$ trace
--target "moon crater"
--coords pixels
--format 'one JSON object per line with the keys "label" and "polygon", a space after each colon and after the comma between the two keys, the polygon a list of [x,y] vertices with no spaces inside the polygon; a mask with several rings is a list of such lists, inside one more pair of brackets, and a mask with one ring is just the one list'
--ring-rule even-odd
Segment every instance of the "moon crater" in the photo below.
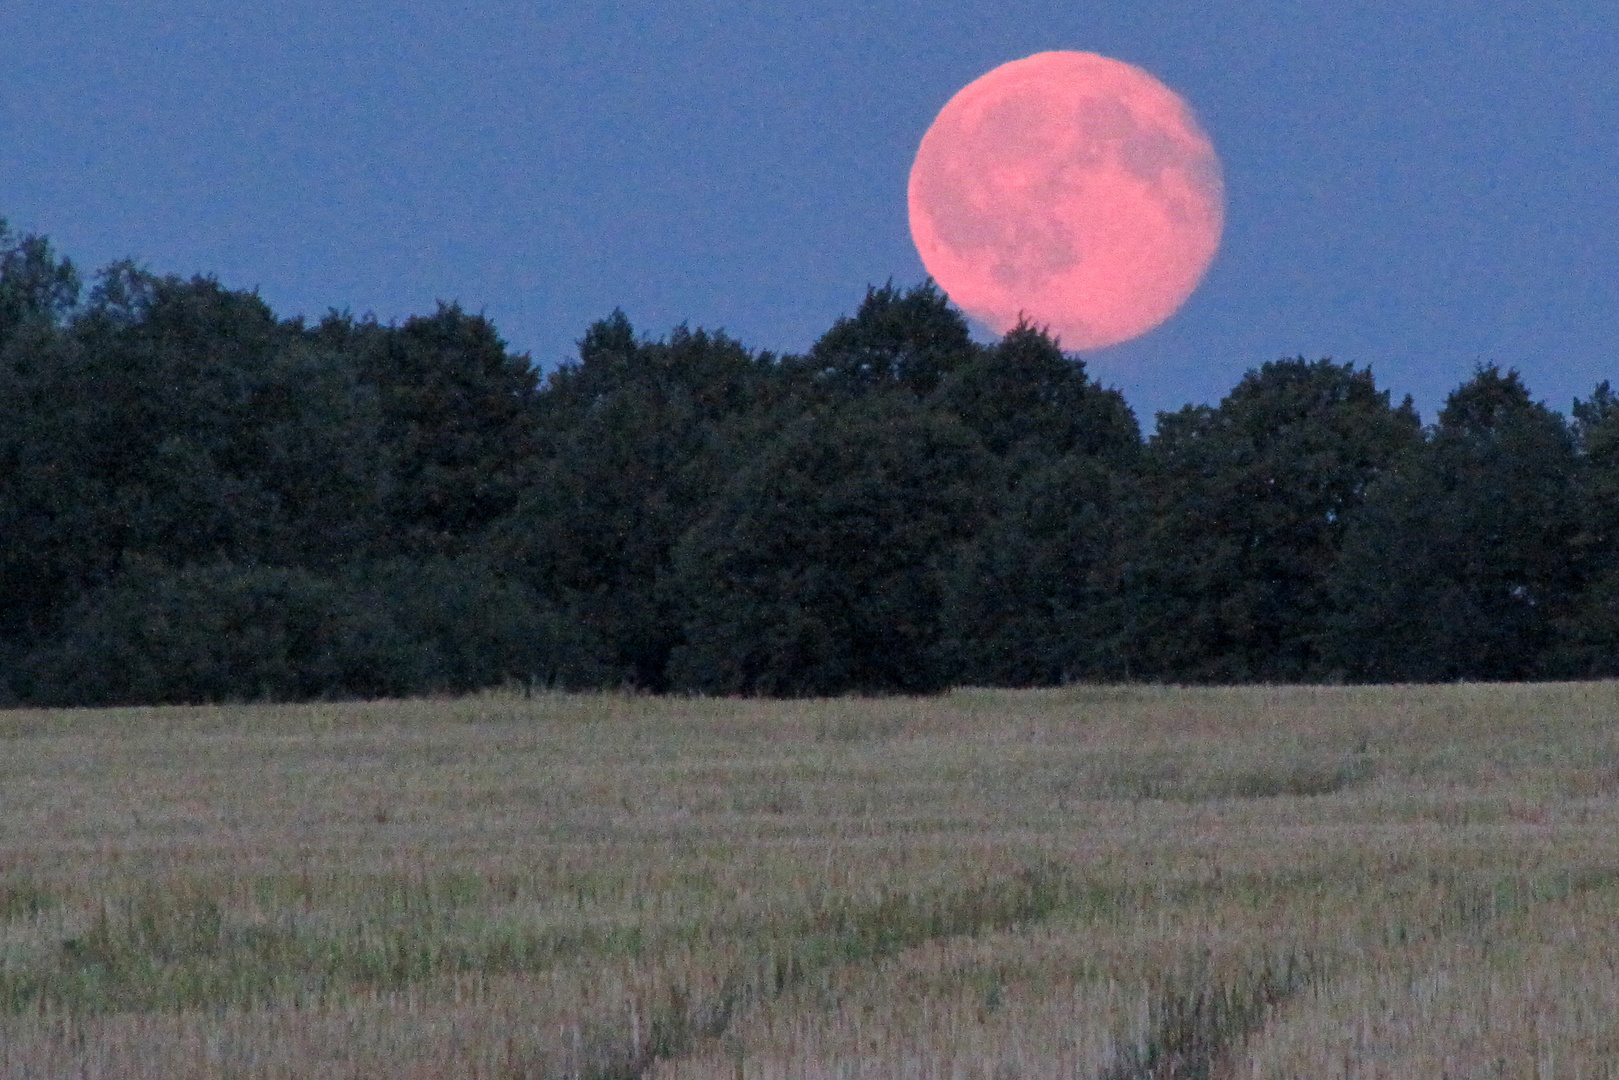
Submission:
{"label": "moon crater", "polygon": [[1125,63],[1086,53],[1052,51],[1001,66],[967,86],[948,102],[923,139],[910,174],[908,197],[912,233],[925,266],[965,311],[1003,333],[1024,316],[1049,327],[1072,349],[1099,348],[1136,337],[1167,319],[1195,288],[1216,251],[1223,223],[1223,188],[1218,160],[1187,106],[1152,76]]}

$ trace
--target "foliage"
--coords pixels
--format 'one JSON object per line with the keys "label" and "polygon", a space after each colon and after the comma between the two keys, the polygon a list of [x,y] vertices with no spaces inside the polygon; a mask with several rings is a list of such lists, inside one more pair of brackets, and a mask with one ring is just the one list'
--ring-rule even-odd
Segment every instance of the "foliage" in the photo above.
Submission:
{"label": "foliage", "polygon": [[23,659],[20,683],[26,699],[51,704],[104,705],[379,697],[461,692],[503,683],[593,684],[602,676],[574,646],[577,636],[523,588],[464,558],[361,563],[332,578],[301,569],[216,562],[172,569],[146,560],[128,566],[115,582],[85,595],[68,614],[60,638]]}
{"label": "foliage", "polygon": [[69,259],[57,259],[46,238],[34,235],[20,236],[12,232],[4,218],[0,216],[0,346],[10,337],[32,325],[56,326],[77,305],[81,285],[78,272]]}
{"label": "foliage", "polygon": [[538,376],[526,356],[510,354],[490,321],[442,303],[433,316],[408,318],[402,325],[382,327],[373,319],[358,320],[333,312],[308,335],[313,342],[347,356],[361,387],[376,398],[380,424],[378,436],[390,465],[390,483],[383,503],[391,549],[404,552],[450,553],[464,549],[471,538],[511,511],[523,491],[533,482],[539,448],[537,406]]}
{"label": "foliage", "polygon": [[1570,542],[1570,569],[1577,582],[1571,604],[1555,617],[1556,639],[1547,659],[1548,674],[1582,678],[1619,676],[1619,402],[1606,380],[1596,387],[1589,401],[1574,401],[1572,430],[1579,453],[1577,473],[1578,530]]}
{"label": "foliage", "polygon": [[1516,373],[1485,367],[1454,393],[1431,429],[1355,366],[1290,358],[1251,369],[1221,403],[1161,414],[1147,443],[1127,403],[1028,322],[982,345],[936,285],[872,288],[801,357],[755,352],[723,333],[679,326],[663,338],[640,337],[620,310],[586,329],[576,359],[545,374],[506,346],[492,322],[453,303],[395,325],[334,310],[316,324],[279,319],[257,294],[114,262],[83,297],[79,271],[42,237],[16,235],[0,220],[0,701],[86,703],[362,696],[472,689],[504,682],[799,696],[1139,679],[1192,682],[1619,676],[1619,400],[1604,382],[1565,419],[1532,399]]}
{"label": "foliage", "polygon": [[1563,418],[1532,399],[1517,373],[1488,365],[1450,395],[1431,437],[1367,492],[1365,508],[1351,525],[1333,582],[1336,611],[1329,650],[1333,659],[1350,678],[1425,681],[1461,679],[1510,680],[1535,676],[1552,637],[1556,617],[1568,603],[1575,583],[1569,548],[1578,528],[1575,443]]}
{"label": "foliage", "polygon": [[667,341],[639,341],[621,312],[592,326],[580,346],[580,362],[553,371],[541,403],[545,450],[535,478],[499,531],[494,544],[514,573],[563,606],[609,649],[602,661],[626,682],[648,689],[664,688],[667,659],[678,637],[676,617],[661,591],[676,543],[698,517],[732,465],[732,425],[745,419],[767,374],[769,358],[757,359],[727,336],[678,328]]}
{"label": "foliage", "polygon": [[935,395],[939,404],[961,418],[998,460],[999,489],[992,492],[989,518],[963,546],[949,573],[943,615],[946,651],[956,681],[979,685],[1046,685],[1123,675],[1118,662],[1120,509],[1140,452],[1140,429],[1120,394],[1091,382],[1082,361],[1065,356],[1047,334],[1024,323],[953,371]]}
{"label": "foliage", "polygon": [[946,295],[930,280],[903,292],[891,282],[881,288],[870,288],[854,317],[841,317],[815,344],[809,355],[791,364],[795,372],[808,377],[817,388],[834,393],[850,394],[903,389],[920,396],[930,393],[954,370],[970,360],[976,353],[963,315],[949,307]]}
{"label": "foliage", "polygon": [[1102,388],[1088,377],[1084,362],[1065,355],[1047,333],[1023,322],[990,347],[976,350],[954,368],[937,390],[936,400],[978,434],[987,449],[1010,463],[1016,471],[1040,468],[1067,455],[1094,457],[1116,464],[1132,462],[1140,448],[1140,431],[1133,413],[1117,391]]}
{"label": "foliage", "polygon": [[124,264],[107,270],[86,309],[60,334],[6,343],[0,373],[0,594],[5,604],[0,633],[49,634],[56,619],[83,591],[109,583],[127,558],[138,555],[176,564],[225,558],[285,565],[325,565],[367,546],[383,482],[374,405],[339,359],[308,346],[254,295],[226,290],[210,279],[157,278]]}
{"label": "foliage", "polygon": [[846,692],[914,692],[940,689],[952,680],[941,658],[939,609],[944,571],[956,545],[974,533],[985,510],[977,480],[993,467],[974,435],[954,419],[891,392],[817,410],[796,421],[727,487],[712,511],[684,537],[676,553],[671,592],[682,615],[683,642],[671,657],[671,681],[676,686],[716,693],[813,695]]}
{"label": "foliage", "polygon": [[1192,406],[1159,417],[1158,430],[1147,448],[1126,571],[1128,671],[1139,676],[1217,681],[1296,681],[1319,677],[1322,667],[1320,642],[1332,609],[1328,585],[1345,535],[1371,484],[1419,439],[1418,421],[1409,401],[1394,408],[1368,372],[1324,360],[1311,363],[1301,359],[1276,361],[1250,371],[1218,407]]}
{"label": "foliage", "polygon": [[988,686],[1057,685],[1123,677],[1120,634],[1121,604],[1118,555],[1123,539],[1120,527],[1123,475],[1094,458],[1073,453],[1025,475],[1001,497],[995,516],[965,544],[950,568],[942,613],[946,652],[958,683]]}

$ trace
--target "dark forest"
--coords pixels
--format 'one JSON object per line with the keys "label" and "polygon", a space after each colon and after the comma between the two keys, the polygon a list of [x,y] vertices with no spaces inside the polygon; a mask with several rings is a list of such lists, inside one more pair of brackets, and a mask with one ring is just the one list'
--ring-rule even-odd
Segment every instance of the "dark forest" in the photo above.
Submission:
{"label": "dark forest", "polygon": [[1149,436],[1124,400],[1034,325],[981,345],[935,286],[873,288],[801,356],[755,352],[722,333],[679,327],[660,339],[640,335],[618,311],[585,330],[575,359],[544,375],[485,319],[453,304],[392,326],[334,310],[318,322],[278,318],[257,295],[117,263],[86,280],[41,237],[15,234],[0,221],[0,703],[90,705],[352,698],[464,692],[495,685],[774,696],[935,692],[955,685],[1046,686],[1077,682],[1239,683],[1577,679],[1619,675],[1619,404],[1604,381],[1565,416],[1536,401],[1516,372],[1485,364],[1452,392],[1431,426],[1353,365],[1297,357],[1253,367],[1219,404],[1160,414]]}

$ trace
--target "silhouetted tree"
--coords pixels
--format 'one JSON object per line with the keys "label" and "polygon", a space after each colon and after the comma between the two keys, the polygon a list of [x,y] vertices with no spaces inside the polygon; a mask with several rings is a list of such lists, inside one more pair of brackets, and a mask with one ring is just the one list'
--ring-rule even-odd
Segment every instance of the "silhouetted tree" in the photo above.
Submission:
{"label": "silhouetted tree", "polygon": [[949,373],[972,358],[977,353],[963,316],[949,306],[948,299],[930,279],[915,288],[901,291],[890,282],[882,288],[870,287],[854,317],[842,317],[816,342],[808,356],[794,360],[791,369],[821,391],[845,394],[904,389],[921,396],[932,392]]}
{"label": "silhouetted tree", "polygon": [[217,561],[176,567],[145,558],[131,559],[116,580],[80,596],[65,613],[62,631],[21,658],[15,686],[27,700],[45,704],[102,705],[370,697],[464,692],[509,681],[599,685],[604,673],[594,670],[577,628],[517,583],[500,576],[474,558],[417,558],[357,563],[322,574],[303,568]]}
{"label": "silhouetted tree", "polygon": [[0,701],[93,704],[458,692],[505,681],[789,695],[929,691],[964,682],[1022,686],[1097,679],[1250,680],[1619,677],[1619,399],[1604,382],[1565,419],[1530,398],[1517,374],[1486,366],[1452,394],[1431,430],[1354,366],[1286,359],[1251,370],[1222,402],[1163,415],[1145,447],[1129,407],[1029,323],[982,347],[936,285],[873,288],[801,358],[755,354],[723,334],[678,327],[665,340],[640,339],[621,311],[587,328],[577,359],[542,380],[485,319],[449,304],[395,326],[334,312],[314,326],[277,318],[256,294],[113,263],[84,300],[73,263],[0,221]]}
{"label": "silhouetted tree", "polygon": [[1422,681],[1523,679],[1540,672],[1556,619],[1568,604],[1574,581],[1570,547],[1579,526],[1574,441],[1563,418],[1532,399],[1517,373],[1490,365],[1450,394],[1427,443],[1414,450],[1368,491],[1365,505],[1352,521],[1333,585],[1338,608],[1329,649],[1331,660],[1353,679]]}
{"label": "silhouetted tree", "polygon": [[374,392],[381,418],[380,436],[390,463],[391,479],[384,506],[395,550],[451,554],[478,546],[477,534],[511,510],[536,475],[540,451],[537,402],[539,377],[526,355],[511,354],[493,326],[484,316],[467,314],[457,305],[440,304],[434,316],[412,317],[396,328],[332,313],[311,333],[312,341],[350,357],[363,384]]}
{"label": "silhouetted tree", "polygon": [[78,302],[80,283],[71,262],[57,259],[44,237],[16,235],[0,217],[0,700],[5,697],[5,675],[14,646],[44,629],[61,587],[61,571],[40,545],[48,541],[48,524],[42,516],[51,498],[50,488],[74,482],[51,463],[51,417],[63,402],[51,390],[58,369],[67,363],[72,352],[61,321]]}
{"label": "silhouetted tree", "polygon": [[601,662],[622,680],[650,690],[665,687],[665,664],[678,636],[677,620],[661,590],[675,543],[703,511],[733,467],[730,425],[748,417],[773,364],[769,356],[757,358],[725,335],[678,328],[666,342],[639,341],[621,311],[592,326],[580,345],[580,362],[553,372],[540,403],[547,450],[539,471],[499,534],[498,546],[512,571],[567,611],[612,653]]}
{"label": "silhouetted tree", "polygon": [[995,468],[973,433],[948,414],[923,407],[906,394],[870,394],[803,416],[736,477],[713,510],[688,533],[677,550],[671,590],[682,616],[683,641],[671,658],[671,684],[708,692],[819,695],[849,692],[926,692],[946,686],[951,677],[940,651],[940,612],[945,572],[957,545],[980,527],[984,506],[983,478]]}
{"label": "silhouetted tree", "polygon": [[955,414],[982,439],[984,446],[1016,470],[1025,462],[1037,469],[1070,454],[1100,457],[1113,462],[1133,461],[1140,449],[1140,431],[1133,413],[1117,391],[1103,388],[1089,378],[1083,361],[1065,355],[1047,332],[1023,322],[994,345],[964,354],[938,389],[934,401]]}
{"label": "silhouetted tree", "polygon": [[1348,526],[1369,488],[1419,437],[1419,421],[1409,402],[1391,408],[1387,391],[1377,391],[1370,372],[1324,360],[1311,363],[1300,358],[1269,363],[1249,372],[1218,407],[1192,406],[1159,417],[1157,431],[1148,446],[1125,583],[1129,671],[1136,676],[1204,681],[1295,680],[1317,677],[1322,670],[1321,640],[1331,608],[1329,583]]}
{"label": "silhouetted tree", "polygon": [[1590,399],[1574,401],[1572,431],[1577,449],[1577,494],[1579,527],[1570,541],[1569,562],[1574,594],[1566,610],[1554,617],[1556,632],[1544,666],[1549,674],[1572,678],[1619,677],[1619,401],[1606,380],[1596,387]]}
{"label": "silhouetted tree", "polygon": [[361,542],[375,515],[381,479],[375,441],[375,412],[340,362],[311,350],[254,295],[224,290],[212,279],[157,278],[122,263],[105,272],[87,307],[49,347],[6,365],[0,392],[0,463],[0,516],[5,554],[0,560],[0,593],[8,604],[7,626],[39,635],[77,592],[110,582],[130,556],[146,555],[171,564],[222,559],[260,560],[280,564],[329,562]]}
{"label": "silhouetted tree", "polygon": [[1071,454],[1024,473],[1019,484],[1001,492],[994,517],[967,542],[948,575],[943,614],[945,646],[954,682],[975,685],[1029,686],[1126,677],[1122,653],[1122,613],[1119,585],[1123,493],[1130,478],[1099,457]]}
{"label": "silhouetted tree", "polygon": [[22,236],[11,231],[5,219],[0,217],[0,345],[27,323],[39,323],[56,327],[78,302],[81,279],[70,260],[57,258],[46,238],[33,235]]}
{"label": "silhouetted tree", "polygon": [[1002,685],[1054,684],[1077,679],[1121,676],[1118,583],[1122,494],[1130,482],[1141,448],[1139,429],[1122,396],[1089,380],[1083,362],[1065,356],[1047,334],[1025,323],[954,370],[936,393],[937,403],[961,417],[1000,461],[998,490],[991,491],[992,517],[965,545],[949,576],[944,615],[946,645],[957,681]]}

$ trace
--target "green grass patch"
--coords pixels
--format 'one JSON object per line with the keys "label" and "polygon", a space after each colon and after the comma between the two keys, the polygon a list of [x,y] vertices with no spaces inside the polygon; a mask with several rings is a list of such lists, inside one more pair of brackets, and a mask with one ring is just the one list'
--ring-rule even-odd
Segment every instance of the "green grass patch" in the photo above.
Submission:
{"label": "green grass patch", "polygon": [[1108,770],[1097,783],[1098,794],[1103,798],[1197,802],[1231,799],[1259,799],[1329,795],[1367,783],[1375,774],[1375,764],[1369,756],[1360,755],[1325,761],[1292,761],[1224,771],[1204,768],[1190,768],[1174,761],[1150,762]]}
{"label": "green grass patch", "polygon": [[57,898],[41,885],[30,879],[0,880],[0,922],[32,918],[55,907],[58,903]]}

